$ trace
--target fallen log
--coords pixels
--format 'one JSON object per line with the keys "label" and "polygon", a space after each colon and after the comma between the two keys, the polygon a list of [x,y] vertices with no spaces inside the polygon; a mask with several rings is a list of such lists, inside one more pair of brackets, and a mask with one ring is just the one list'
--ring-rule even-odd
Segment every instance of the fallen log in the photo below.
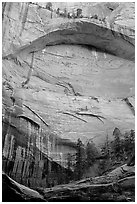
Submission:
{"label": "fallen log", "polygon": [[4,173],[2,173],[2,202],[43,202],[47,201],[43,198],[43,196],[38,193],[38,192],[27,187],[18,183],[12,179]]}
{"label": "fallen log", "polygon": [[[43,194],[44,198],[48,201],[78,201],[90,201],[95,202],[112,201],[110,202],[117,201],[127,201],[127,197],[122,195],[121,185],[119,185],[116,183],[110,183],[108,184],[81,184],[63,187],[61,187],[61,186],[55,189],[49,190],[50,189],[45,190]],[[130,178],[128,178],[128,181],[130,181]]]}
{"label": "fallen log", "polygon": [[9,177],[4,173],[2,175],[3,190],[2,193],[2,201],[5,202],[34,202],[57,201],[72,202],[76,201],[76,202],[80,201],[103,202],[123,202],[134,201],[135,197],[135,175],[131,176],[124,177],[126,173],[135,174],[135,167],[130,167],[126,165],[123,165],[122,168],[120,166],[108,174],[106,175],[93,178],[89,178],[67,184],[59,185],[52,188],[47,188],[45,189],[41,188],[37,188],[37,191],[35,191],[18,183]]}
{"label": "fallen log", "polygon": [[[56,187],[44,189],[40,188],[37,189],[44,197],[47,201],[60,201],[69,202],[74,201],[78,202],[81,201],[102,202],[108,202],[106,201],[113,202],[126,202],[134,199],[135,178],[135,176],[131,176],[124,178],[125,173],[129,172],[134,174],[134,170],[136,170],[132,167],[127,167],[127,165],[124,165],[121,167],[126,169],[123,173],[120,166],[108,174],[103,176],[93,178],[89,178],[67,184],[55,186]],[[131,198],[125,195],[125,189],[126,189],[133,198]]]}
{"label": "fallen log", "polygon": [[124,189],[131,188],[129,189],[134,189],[135,187],[135,176],[130,176],[132,177],[127,177],[122,179],[118,181],[119,186]]}

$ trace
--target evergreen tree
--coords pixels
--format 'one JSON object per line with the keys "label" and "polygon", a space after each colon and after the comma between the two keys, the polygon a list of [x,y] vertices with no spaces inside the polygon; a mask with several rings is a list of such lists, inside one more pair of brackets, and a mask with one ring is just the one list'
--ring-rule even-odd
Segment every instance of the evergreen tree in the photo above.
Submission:
{"label": "evergreen tree", "polygon": [[96,147],[95,148],[95,144],[91,141],[92,142],[88,142],[86,148],[86,161],[87,167],[89,167],[93,165],[96,160],[96,159],[99,155],[99,154]]}
{"label": "evergreen tree", "polygon": [[118,161],[121,157],[122,152],[121,143],[121,139],[120,141],[121,134],[119,129],[117,128],[115,128],[113,132],[114,139],[113,146],[114,155]]}
{"label": "evergreen tree", "polygon": [[82,17],[82,9],[78,8],[77,11],[77,16],[78,18]]}
{"label": "evergreen tree", "polygon": [[105,145],[105,156],[106,154],[109,158],[110,152],[110,147],[109,143],[108,134],[107,135]]}
{"label": "evergreen tree", "polygon": [[101,148],[101,152],[103,156],[105,155],[109,157],[111,153],[111,149],[110,151],[111,147],[110,149],[110,143],[108,138],[108,134],[107,134],[105,143],[103,145]]}
{"label": "evergreen tree", "polygon": [[71,174],[72,168],[71,170],[72,166],[72,157],[70,153],[68,153],[67,158],[67,167],[68,171],[67,172],[67,181],[69,182],[70,181],[72,176]]}
{"label": "evergreen tree", "polygon": [[112,156],[111,153],[111,147],[110,143],[111,144],[108,138],[108,134],[107,134],[105,143],[103,145],[101,148],[102,158],[100,161],[99,167],[100,169],[100,175],[101,175],[105,172],[110,168],[112,164],[111,157]]}
{"label": "evergreen tree", "polygon": [[132,154],[134,154],[135,148],[135,131],[133,130],[129,131],[131,132],[126,132],[124,136],[124,142],[123,147],[124,145],[124,150],[125,152],[127,157]]}
{"label": "evergreen tree", "polygon": [[85,161],[85,151],[84,146],[81,140],[80,141],[80,137],[77,142],[77,148],[76,159],[75,172],[75,176],[77,180],[81,179],[84,171]]}
{"label": "evergreen tree", "polygon": [[125,163],[125,162],[129,165],[134,165],[135,163],[135,131],[133,130],[130,131],[125,133],[124,135],[121,134],[119,129],[117,128],[116,127],[113,133],[114,139],[114,140],[110,142],[108,141],[108,137],[107,135],[106,141],[102,147],[101,149],[102,155],[106,155],[105,158],[100,160],[100,166],[99,166],[101,174],[112,168],[117,162],[121,164],[121,165]]}
{"label": "evergreen tree", "polygon": [[46,10],[47,9],[50,11],[52,11],[52,3],[51,2],[47,2],[46,6]]}
{"label": "evergreen tree", "polygon": [[67,10],[68,9],[64,8],[64,17],[67,17]]}

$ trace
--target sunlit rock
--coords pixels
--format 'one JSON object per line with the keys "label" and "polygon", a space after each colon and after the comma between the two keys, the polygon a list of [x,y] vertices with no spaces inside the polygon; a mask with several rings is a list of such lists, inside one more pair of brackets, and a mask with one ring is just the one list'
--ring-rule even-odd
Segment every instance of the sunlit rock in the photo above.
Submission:
{"label": "sunlit rock", "polygon": [[[63,19],[54,15],[52,20],[50,13],[42,7],[34,4],[22,3],[7,3],[5,7],[3,21],[3,142],[3,169],[6,173],[19,182],[30,187],[41,186],[46,186],[50,187],[67,181],[66,173],[68,170],[68,154],[75,155],[76,151],[76,143],[79,137],[85,145],[90,139],[99,147],[104,141],[109,134],[109,140],[113,139],[113,130],[117,127],[121,133],[134,129],[134,74],[135,65],[134,61],[135,47],[134,43],[135,39],[134,33],[134,18],[130,18],[130,24],[126,28],[127,17],[124,25],[125,15],[121,9],[134,9],[133,4],[127,7],[117,7],[120,5],[109,5],[113,10],[112,12],[108,11],[110,21],[102,22],[95,20],[85,18],[77,19]],[[99,10],[103,8],[105,13],[106,6],[104,3]],[[70,178],[74,168],[70,168]],[[116,10],[116,22],[113,17]],[[121,15],[122,24],[117,14]],[[97,170],[93,175],[97,176]],[[29,72],[31,65],[32,71]]]}

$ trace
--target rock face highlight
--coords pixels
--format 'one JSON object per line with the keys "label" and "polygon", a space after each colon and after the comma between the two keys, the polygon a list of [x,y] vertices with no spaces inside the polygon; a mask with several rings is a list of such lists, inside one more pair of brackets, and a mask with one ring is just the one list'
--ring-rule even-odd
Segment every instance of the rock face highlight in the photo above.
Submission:
{"label": "rock face highlight", "polygon": [[[135,33],[133,23],[134,19],[127,25],[122,16],[123,9],[131,8],[134,10],[133,4],[129,4],[122,7],[121,3],[108,15],[108,21],[104,22],[85,18],[81,19],[65,19],[59,18],[54,12],[52,20],[50,11],[45,10],[44,6],[25,3],[6,3],[3,7],[3,104],[3,170],[15,180],[31,187],[40,186],[51,186],[66,182],[67,162],[68,153],[75,155],[76,151],[76,142],[79,137],[85,145],[91,139],[98,146],[103,143],[108,133],[110,141],[113,137],[113,131],[116,126],[123,132],[134,129],[134,77]],[[119,14],[123,20],[122,22],[115,17]],[[93,168],[91,175],[96,175]],[[105,10],[106,6],[104,3],[103,7]]]}
{"label": "rock face highlight", "polygon": [[123,30],[121,30],[120,26],[115,25],[117,26],[108,27],[104,22],[104,26],[102,23],[95,22],[91,22],[93,21],[85,19],[81,20],[76,20],[71,22],[61,23],[54,26],[46,35],[39,38],[33,41],[32,41],[30,45],[26,45],[17,50],[14,54],[14,55],[18,54],[23,53],[27,54],[33,52],[39,52],[37,51],[42,50],[47,46],[55,45],[59,44],[63,44],[90,45],[97,48],[101,50],[118,56],[123,57],[130,60],[134,60],[135,51],[134,48],[135,43],[134,38],[135,37],[130,37],[135,35],[134,30],[132,29],[127,28]]}

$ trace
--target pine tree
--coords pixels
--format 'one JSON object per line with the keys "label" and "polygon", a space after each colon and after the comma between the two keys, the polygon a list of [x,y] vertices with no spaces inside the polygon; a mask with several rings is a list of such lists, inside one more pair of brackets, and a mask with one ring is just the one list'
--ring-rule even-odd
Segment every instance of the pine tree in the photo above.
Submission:
{"label": "pine tree", "polygon": [[133,130],[129,131],[131,132],[126,132],[124,136],[124,142],[123,147],[124,145],[124,151],[126,152],[126,156],[130,155],[131,153],[135,151],[135,131]]}
{"label": "pine tree", "polygon": [[110,145],[109,144],[108,133],[106,137],[105,148],[105,156],[106,154],[109,158],[110,152]]}
{"label": "pine tree", "polygon": [[71,174],[72,168],[71,170],[72,166],[72,157],[70,153],[68,153],[67,156],[67,171],[68,169],[67,174],[67,181],[69,182],[70,181],[72,176]]}
{"label": "pine tree", "polygon": [[120,137],[121,135],[120,130],[117,128],[115,128],[113,132],[114,138],[113,147],[114,155],[118,161],[121,157],[122,152],[121,143]]}
{"label": "pine tree", "polygon": [[89,167],[93,165],[96,160],[96,156],[97,158],[98,156],[99,155],[94,143],[92,142],[88,142],[86,148],[86,161],[87,167]]}
{"label": "pine tree", "polygon": [[51,2],[47,2],[46,6],[46,10],[47,9],[50,11],[52,11],[52,3]]}
{"label": "pine tree", "polygon": [[64,17],[67,17],[67,10],[68,9],[64,8]]}
{"label": "pine tree", "polygon": [[100,170],[100,175],[101,175],[109,169],[112,164],[111,157],[111,147],[110,143],[111,144],[108,138],[108,134],[107,134],[105,143],[102,145],[101,150],[102,156],[105,157],[101,159],[100,162],[99,166]]}
{"label": "pine tree", "polygon": [[85,157],[85,153],[84,146],[81,140],[80,141],[80,137],[77,142],[77,146],[76,161],[75,172],[75,176],[77,180],[81,179],[84,171]]}

